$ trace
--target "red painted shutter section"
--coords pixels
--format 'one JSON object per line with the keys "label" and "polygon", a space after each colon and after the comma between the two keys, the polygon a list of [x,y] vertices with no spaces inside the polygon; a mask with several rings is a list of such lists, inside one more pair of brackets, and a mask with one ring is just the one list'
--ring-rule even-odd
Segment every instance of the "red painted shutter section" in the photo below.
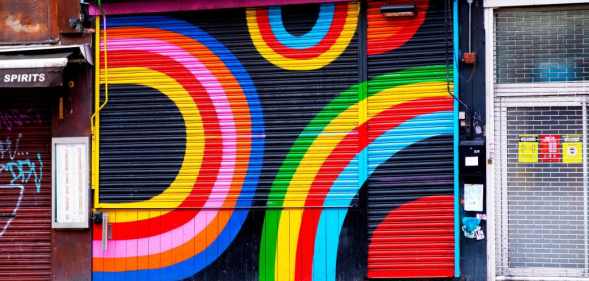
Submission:
{"label": "red painted shutter section", "polygon": [[453,196],[431,196],[412,201],[390,212],[372,233],[369,249],[369,278],[418,278],[447,277],[453,274],[454,245],[453,240]]}
{"label": "red painted shutter section", "polygon": [[46,93],[27,93],[14,91],[16,93],[4,93],[0,105],[0,281],[7,281],[25,280],[29,281],[44,280],[51,280],[51,167],[50,143],[51,137],[50,114],[49,109],[51,104]]}

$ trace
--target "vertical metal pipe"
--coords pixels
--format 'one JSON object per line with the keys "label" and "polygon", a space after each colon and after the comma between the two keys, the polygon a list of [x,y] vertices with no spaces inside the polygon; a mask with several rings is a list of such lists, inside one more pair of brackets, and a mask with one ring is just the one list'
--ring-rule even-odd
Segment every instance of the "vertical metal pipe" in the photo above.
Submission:
{"label": "vertical metal pipe", "polygon": [[454,102],[453,118],[454,136],[453,144],[454,154],[454,225],[454,240],[455,264],[454,273],[455,277],[461,277],[460,260],[460,206],[459,202],[460,198],[459,177],[459,106],[458,102],[459,94],[459,70],[458,66],[459,48],[459,32],[458,9],[458,0],[453,0],[452,10],[453,26],[453,92],[455,97]]}
{"label": "vertical metal pipe", "polygon": [[471,52],[472,52],[472,6],[473,0],[467,0],[469,7],[469,25],[468,44],[468,51]]}

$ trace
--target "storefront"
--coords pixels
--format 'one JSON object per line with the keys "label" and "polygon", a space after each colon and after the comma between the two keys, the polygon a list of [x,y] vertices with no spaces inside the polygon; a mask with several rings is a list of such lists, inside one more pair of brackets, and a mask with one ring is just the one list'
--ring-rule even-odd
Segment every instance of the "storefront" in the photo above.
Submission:
{"label": "storefront", "polygon": [[489,217],[488,264],[488,280],[589,280],[588,176],[587,147],[589,87],[587,66],[589,5],[585,1],[491,1],[485,1],[485,22],[487,33],[487,135],[488,145],[487,204]]}
{"label": "storefront", "polygon": [[94,10],[101,15],[97,28],[100,53],[95,106],[98,110],[94,135],[92,181],[96,219],[93,229],[93,280],[352,280],[394,278],[451,278],[459,275],[457,151],[458,117],[454,87],[456,79],[454,1],[296,1],[300,5],[274,6],[285,1],[244,1],[243,6],[222,6],[233,1],[204,4],[200,1],[186,1],[181,9],[164,1],[114,2]]}
{"label": "storefront", "polygon": [[[56,233],[55,227],[59,220],[51,214],[56,212],[56,200],[63,203],[67,192],[53,192],[54,187],[63,185],[55,183],[54,172],[59,172],[59,178],[63,177],[62,169],[54,167],[54,163],[62,164],[70,162],[60,160],[56,162],[53,156],[56,152],[51,143],[61,137],[84,137],[89,140],[89,119],[91,110],[89,81],[92,61],[88,44],[74,46],[14,46],[0,49],[0,90],[2,99],[0,109],[0,280],[52,280],[56,273],[69,267],[56,267],[55,264],[60,264],[62,255],[83,259],[90,253],[79,250],[90,247],[69,245],[69,249],[64,250],[61,244],[63,238],[68,237],[69,242],[76,242],[69,233]],[[83,220],[88,226],[88,194],[79,204],[85,204],[86,216]]]}

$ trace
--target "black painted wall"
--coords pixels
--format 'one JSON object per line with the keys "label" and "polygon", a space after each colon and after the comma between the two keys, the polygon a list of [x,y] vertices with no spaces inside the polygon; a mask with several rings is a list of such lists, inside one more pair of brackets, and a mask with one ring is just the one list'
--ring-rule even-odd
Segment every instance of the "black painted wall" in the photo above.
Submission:
{"label": "black painted wall", "polygon": [[[460,97],[463,102],[468,108],[462,105],[461,110],[467,112],[467,118],[480,120],[481,124],[485,125],[485,41],[484,18],[483,0],[474,0],[472,4],[471,37],[471,51],[476,53],[477,57],[474,65],[466,64],[460,62],[459,67],[460,79],[459,83]],[[462,276],[461,280],[472,281],[481,281],[486,280],[486,262],[487,258],[486,251],[486,239],[478,241],[466,238],[461,232],[461,260]],[[469,30],[469,6],[466,0],[459,0],[460,52],[461,59],[464,52],[468,52]],[[461,128],[461,140],[473,138],[471,126]],[[461,215],[473,216],[476,213],[468,212]],[[484,184],[485,180],[483,177],[476,180]],[[487,235],[485,225],[483,221],[483,229]],[[466,179],[467,182],[476,181],[473,179]],[[463,176],[461,184],[466,180]],[[470,121],[466,124],[472,124]]]}
{"label": "black painted wall", "polygon": [[[472,39],[471,50],[476,53],[477,57],[475,65],[460,63],[460,97],[465,104],[469,107],[472,114],[478,113],[484,124],[485,108],[485,38],[484,21],[483,0],[474,0],[472,4],[472,28],[471,35]],[[459,8],[460,44],[461,58],[463,53],[468,51],[469,20],[468,16],[469,6],[466,0],[459,0]],[[461,106],[462,110],[464,110],[464,106]]]}

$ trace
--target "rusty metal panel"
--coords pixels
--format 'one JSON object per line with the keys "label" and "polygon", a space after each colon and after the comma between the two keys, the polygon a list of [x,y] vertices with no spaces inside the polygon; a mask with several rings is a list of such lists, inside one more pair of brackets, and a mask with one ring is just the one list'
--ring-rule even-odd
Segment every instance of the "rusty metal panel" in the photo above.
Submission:
{"label": "rusty metal panel", "polygon": [[2,0],[0,3],[0,44],[32,43],[52,41],[54,35],[54,22],[56,13],[55,4],[56,0]]}
{"label": "rusty metal panel", "polygon": [[[452,88],[452,21],[449,1],[415,1],[392,0],[387,1],[369,1],[367,9],[368,28],[367,39],[368,65],[368,76],[379,83],[368,84],[368,95],[386,89],[390,93],[387,99],[376,99],[368,104],[368,116],[389,103],[395,104],[391,109],[390,115],[371,119],[368,132],[368,139],[376,139],[368,149],[368,170],[371,175],[368,181],[368,225],[369,229],[368,278],[429,278],[450,277],[454,276],[454,224],[453,189],[454,183],[453,154],[453,133],[453,100],[450,95]],[[384,5],[411,4],[416,3],[417,15],[402,17],[385,17],[379,9]]]}
{"label": "rusty metal panel", "polygon": [[25,280],[30,281],[51,279],[51,214],[50,205],[51,188],[50,149],[51,127],[48,95],[20,92],[3,93],[3,100],[0,104],[0,280],[4,281]]}
{"label": "rusty metal panel", "polygon": [[76,19],[80,17],[81,8],[79,0],[59,0],[57,4],[58,12],[59,12],[58,17],[57,25],[60,32],[64,33],[65,32],[71,33],[76,31],[70,24],[70,18],[76,18]]}

